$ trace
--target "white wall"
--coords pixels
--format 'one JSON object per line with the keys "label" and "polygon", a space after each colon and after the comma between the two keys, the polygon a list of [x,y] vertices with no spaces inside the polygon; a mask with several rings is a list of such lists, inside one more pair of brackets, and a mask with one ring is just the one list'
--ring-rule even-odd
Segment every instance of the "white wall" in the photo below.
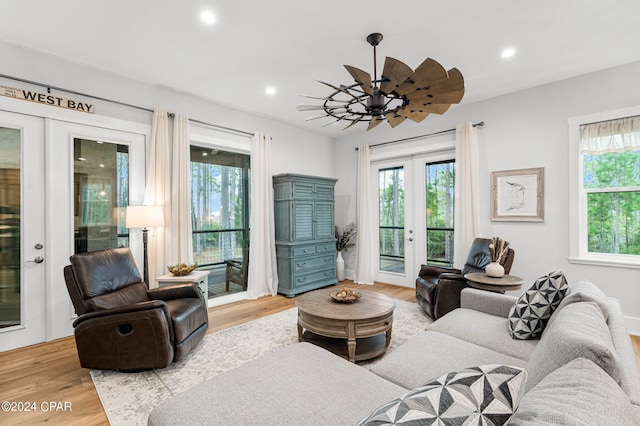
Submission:
{"label": "white wall", "polygon": [[[72,90],[151,109],[162,107],[173,113],[183,113],[193,119],[253,133],[257,131],[268,134],[273,138],[273,173],[294,172],[329,177],[333,175],[333,150],[332,139],[266,118],[250,114],[206,101],[194,95],[178,92],[170,88],[150,84],[125,78],[69,62],[56,57],[26,49],[0,41],[0,58],[2,58],[2,74]],[[96,100],[86,99],[96,105],[96,114],[149,124],[151,113],[137,109]],[[28,88],[45,93],[45,88],[0,78],[0,84],[20,88]],[[53,94],[74,99],[83,99],[83,97],[54,91]]]}
{"label": "white wall", "polygon": [[[406,122],[392,130],[385,122],[372,131],[350,134],[335,140],[335,166],[337,183],[337,219],[339,226],[355,220],[355,178],[356,154],[353,148],[362,143],[373,144],[453,128],[459,123],[485,121],[485,126],[479,130],[481,200],[486,201],[481,218],[483,233],[486,237],[499,236],[509,240],[516,253],[512,272],[530,282],[542,275],[557,269],[564,271],[570,283],[585,279],[591,280],[604,290],[607,295],[620,299],[630,331],[640,334],[640,269],[569,264],[568,225],[573,218],[569,218],[568,130],[567,119],[573,117],[640,105],[640,94],[637,79],[640,74],[640,61],[631,64],[467,105],[454,106],[443,116],[430,116],[419,124]],[[543,223],[492,222],[489,217],[490,171],[524,168],[545,167],[545,219]]]}

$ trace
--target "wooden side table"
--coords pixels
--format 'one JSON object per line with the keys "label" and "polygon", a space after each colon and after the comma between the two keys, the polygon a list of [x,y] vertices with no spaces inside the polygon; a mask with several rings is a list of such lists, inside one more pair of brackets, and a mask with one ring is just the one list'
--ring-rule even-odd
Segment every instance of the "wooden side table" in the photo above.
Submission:
{"label": "wooden side table", "polygon": [[353,362],[370,359],[382,355],[386,350],[390,342],[395,304],[392,299],[379,293],[358,290],[362,295],[360,299],[353,303],[339,303],[331,300],[329,293],[335,289],[321,289],[297,296],[296,304],[298,311],[298,331],[299,341],[309,341]]}
{"label": "wooden side table", "polygon": [[176,276],[170,273],[164,275],[156,278],[156,283],[157,281],[159,287],[162,287],[173,284],[186,283],[190,283],[197,282],[200,289],[204,296],[205,300],[208,300],[208,276],[210,272],[209,270],[197,270],[187,275],[181,276]]}
{"label": "wooden side table", "polygon": [[502,293],[508,290],[517,290],[522,286],[523,282],[522,278],[515,276],[506,274],[502,277],[498,278],[491,277],[484,273],[469,273],[464,275],[464,277],[468,282],[468,284],[472,287],[484,290]]}

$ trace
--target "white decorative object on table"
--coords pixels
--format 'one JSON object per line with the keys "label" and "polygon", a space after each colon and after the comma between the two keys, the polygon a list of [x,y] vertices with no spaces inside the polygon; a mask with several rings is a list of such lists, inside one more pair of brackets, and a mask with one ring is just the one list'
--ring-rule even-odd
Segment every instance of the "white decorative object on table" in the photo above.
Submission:
{"label": "white decorative object on table", "polygon": [[496,262],[492,262],[487,265],[485,269],[485,273],[490,277],[498,278],[503,277],[505,272],[503,267],[500,263]]}
{"label": "white decorative object on table", "polygon": [[340,250],[337,252],[336,263],[336,274],[338,281],[345,281],[344,260]]}
{"label": "white decorative object on table", "polygon": [[490,277],[499,278],[504,276],[504,268],[501,263],[508,252],[509,248],[509,242],[503,240],[498,237],[493,237],[492,241],[489,246],[491,261],[485,268],[485,273]]}

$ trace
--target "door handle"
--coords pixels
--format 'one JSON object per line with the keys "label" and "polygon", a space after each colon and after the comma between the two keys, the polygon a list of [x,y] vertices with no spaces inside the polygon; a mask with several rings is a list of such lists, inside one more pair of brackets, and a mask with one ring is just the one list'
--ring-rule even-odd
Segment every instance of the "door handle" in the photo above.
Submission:
{"label": "door handle", "polygon": [[39,264],[44,262],[44,258],[40,256],[38,256],[31,260],[25,261],[25,263],[34,263]]}

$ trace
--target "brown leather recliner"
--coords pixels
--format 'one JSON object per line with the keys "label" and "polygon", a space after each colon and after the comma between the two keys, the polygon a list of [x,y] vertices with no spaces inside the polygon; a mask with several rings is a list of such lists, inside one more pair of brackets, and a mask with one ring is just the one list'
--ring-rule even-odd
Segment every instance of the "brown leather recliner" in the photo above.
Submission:
{"label": "brown leather recliner", "polygon": [[[464,278],[466,273],[484,272],[485,268],[491,261],[491,256],[489,248],[492,239],[476,238],[473,243],[464,266],[460,269],[438,266],[422,265],[416,283],[416,298],[418,303],[427,315],[434,319],[437,319],[460,306],[461,290],[469,286]],[[505,273],[509,273],[514,260],[515,252],[510,248],[501,260]]]}
{"label": "brown leather recliner", "polygon": [[166,367],[173,361],[178,361],[188,353],[204,338],[208,325],[208,315],[206,302],[196,283],[187,283],[152,289],[148,289],[139,272],[129,248],[124,248],[77,254],[70,257],[71,265],[65,266],[64,274],[67,287],[78,317],[73,325],[77,348],[81,364],[83,368],[134,371]]}

